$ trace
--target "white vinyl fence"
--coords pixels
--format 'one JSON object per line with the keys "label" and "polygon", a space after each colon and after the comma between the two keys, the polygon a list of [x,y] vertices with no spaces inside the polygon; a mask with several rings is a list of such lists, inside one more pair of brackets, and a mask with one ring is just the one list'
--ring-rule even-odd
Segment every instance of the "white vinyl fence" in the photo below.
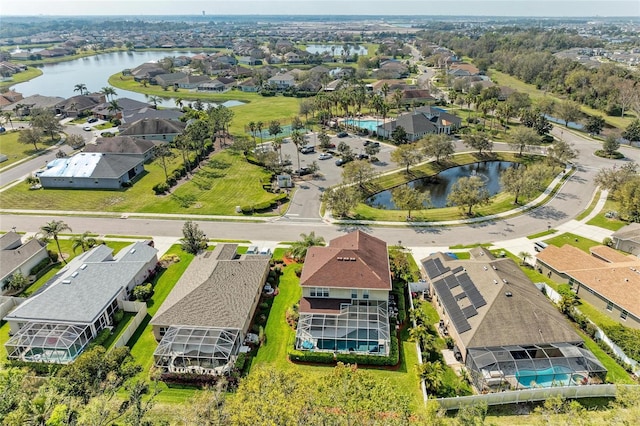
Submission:
{"label": "white vinyl fence", "polygon": [[147,313],[147,308],[146,303],[129,301],[122,301],[121,304],[122,309],[127,312],[137,312],[137,313],[127,327],[122,333],[118,339],[111,348],[118,348],[126,345],[130,338],[131,338],[145,318]]}
{"label": "white vinyl fence", "polygon": [[14,307],[22,303],[27,298],[16,297],[4,296],[0,296],[0,319],[4,318]]}

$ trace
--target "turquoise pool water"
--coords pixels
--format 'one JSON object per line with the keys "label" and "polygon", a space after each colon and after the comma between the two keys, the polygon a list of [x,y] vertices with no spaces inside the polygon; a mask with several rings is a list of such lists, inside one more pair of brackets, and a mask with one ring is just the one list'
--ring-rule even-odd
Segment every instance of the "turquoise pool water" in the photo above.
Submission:
{"label": "turquoise pool water", "polygon": [[554,366],[543,370],[521,370],[516,373],[516,377],[520,385],[524,387],[531,387],[534,381],[536,386],[544,387],[559,386],[566,386],[571,384],[571,374],[572,370],[563,366]]}
{"label": "turquoise pool water", "polygon": [[372,132],[376,131],[378,125],[382,124],[382,120],[362,120],[348,119],[344,120],[344,124],[361,128],[366,129]]}

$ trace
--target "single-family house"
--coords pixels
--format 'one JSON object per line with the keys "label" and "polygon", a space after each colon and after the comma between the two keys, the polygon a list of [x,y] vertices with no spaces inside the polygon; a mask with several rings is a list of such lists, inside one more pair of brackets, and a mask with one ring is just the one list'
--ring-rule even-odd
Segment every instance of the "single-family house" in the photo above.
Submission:
{"label": "single-family house", "polygon": [[91,110],[92,114],[96,117],[105,120],[109,120],[112,118],[116,118],[121,119],[126,116],[130,115],[135,112],[141,110],[152,107],[149,104],[128,98],[118,98],[117,103],[119,107],[119,110],[114,110],[112,104],[109,102],[105,102],[98,105]]}
{"label": "single-family house", "polygon": [[236,358],[245,339],[268,276],[270,256],[237,254],[237,244],[220,244],[212,251],[205,251],[196,256],[167,297],[151,321],[154,336],[159,343],[154,353],[155,366],[164,372],[178,373],[225,374],[233,368]]}
{"label": "single-family house", "polygon": [[90,114],[91,110],[100,104],[106,102],[105,95],[100,93],[93,93],[95,94],[83,95],[77,95],[69,98],[55,105],[55,110],[56,114],[60,114],[66,117],[77,117],[81,115],[85,115]]}
{"label": "single-family house", "polygon": [[457,64],[452,64],[449,68],[448,74],[452,76],[459,77],[479,75],[480,73],[479,69],[475,66],[471,64],[463,63],[455,63]]}
{"label": "single-family house", "polygon": [[[36,95],[29,96],[22,99],[18,102],[23,107],[15,112],[18,117],[30,115],[32,109],[41,109],[48,110],[55,113],[56,105],[65,99],[61,97],[44,96],[36,94]],[[8,111],[12,111],[14,106],[12,105],[3,107],[3,110]]]}
{"label": "single-family house", "polygon": [[238,84],[239,89],[243,92],[257,92],[260,90],[260,86],[258,85],[258,81],[256,78],[252,77],[252,78],[247,79]]}
{"label": "single-family house", "polygon": [[632,223],[625,226],[612,234],[611,237],[613,243],[611,247],[640,257],[640,223]]}
{"label": "single-family house", "polygon": [[565,245],[559,248],[549,245],[536,255],[536,267],[539,272],[558,282],[570,284],[573,290],[579,297],[595,307],[602,313],[628,327],[640,329],[640,259],[635,256],[623,254],[607,246],[597,246],[590,248],[590,255],[573,246]]}
{"label": "single-family house", "polygon": [[174,72],[172,73],[166,73],[157,75],[150,80],[151,84],[158,85],[162,87],[174,87],[178,81],[184,79],[188,75],[183,72]]}
{"label": "single-family house", "polygon": [[300,281],[302,296],[299,303],[299,320],[296,333],[295,346],[298,350],[306,350],[387,356],[390,351],[391,338],[389,302],[389,296],[392,286],[386,242],[358,230],[334,239],[325,247],[310,247],[305,258]]}
{"label": "single-family house", "polygon": [[135,81],[139,82],[144,80],[151,81],[155,77],[162,74],[166,74],[167,70],[160,64],[156,62],[150,62],[139,65],[128,72],[133,76]]}
{"label": "single-family house", "polygon": [[3,318],[9,323],[11,336],[5,345],[9,359],[34,362],[58,363],[65,364],[74,361],[82,352],[90,341],[103,329],[114,324],[114,315],[122,306],[122,301],[126,300],[136,285],[143,284],[155,271],[157,263],[157,250],[144,242],[136,242],[124,248],[114,256],[113,250],[105,245],[100,245],[75,257],[37,292]]}
{"label": "single-family house", "polygon": [[31,269],[47,258],[48,256],[46,245],[34,238],[23,243],[21,235],[12,230],[0,236],[0,264],[2,268],[0,272],[0,290],[3,291],[7,282],[15,273],[20,272],[24,277],[28,277],[31,273]]}
{"label": "single-family house", "polygon": [[238,59],[238,63],[242,65],[246,65],[251,66],[261,65],[263,61],[260,59],[254,57],[248,56],[240,56]]}
{"label": "single-family house", "polygon": [[133,156],[120,154],[88,153],[82,152],[69,157],[58,158],[48,163],[43,171],[37,175],[43,188],[95,189],[118,189],[131,185],[134,179],[144,171],[144,159]]}
{"label": "single-family house", "polygon": [[275,87],[279,90],[283,90],[295,86],[295,79],[294,75],[288,72],[278,73],[267,80],[268,84]]}
{"label": "single-family house", "polygon": [[478,391],[497,391],[541,387],[582,385],[589,383],[601,383],[608,371],[585,346],[582,339],[567,320],[523,272],[514,261],[508,258],[496,258],[485,248],[476,248],[470,251],[470,259],[464,260],[455,259],[441,252],[433,254],[420,262],[428,282],[431,299],[441,318],[438,328],[441,334],[452,337],[456,345],[454,352],[459,354],[470,375],[472,383]]}
{"label": "single-family house", "polygon": [[127,127],[132,123],[142,120],[165,120],[179,122],[184,113],[177,109],[170,109],[168,108],[158,109],[148,106],[144,108],[125,111],[121,119],[122,124],[118,127],[122,130]]}
{"label": "single-family house", "polygon": [[203,75],[188,75],[178,80],[174,83],[177,87],[185,89],[194,89],[198,88],[202,84],[206,84],[207,82],[211,82],[211,78],[207,76]]}
{"label": "single-family house", "polygon": [[95,142],[86,144],[83,150],[86,153],[95,153],[116,154],[129,155],[141,159],[145,162],[151,161],[153,158],[154,147],[158,144],[165,143],[157,141],[140,139],[128,136],[116,136],[114,137],[98,137]]}
{"label": "single-family house", "polygon": [[146,139],[164,141],[170,142],[174,140],[176,136],[182,134],[186,128],[187,124],[180,121],[157,118],[147,118],[138,120],[121,128],[120,136],[128,136],[141,139]]}
{"label": "single-family house", "polygon": [[303,60],[300,54],[296,52],[288,52],[284,54],[284,59],[286,63],[299,63],[303,62]]}

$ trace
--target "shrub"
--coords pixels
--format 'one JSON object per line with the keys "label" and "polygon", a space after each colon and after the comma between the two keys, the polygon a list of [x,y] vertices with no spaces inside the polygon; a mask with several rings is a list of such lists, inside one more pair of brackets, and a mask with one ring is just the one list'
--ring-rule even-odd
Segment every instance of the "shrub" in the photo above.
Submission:
{"label": "shrub", "polygon": [[164,194],[165,193],[169,190],[169,186],[167,183],[163,182],[161,183],[159,183],[152,187],[152,188],[156,195]]}
{"label": "shrub", "polygon": [[148,283],[143,285],[138,285],[134,288],[133,293],[134,298],[139,301],[145,302],[149,300],[153,294],[152,283]]}
{"label": "shrub", "polygon": [[37,276],[39,272],[45,270],[51,263],[51,258],[47,257],[34,266],[30,271],[30,275],[35,275]]}
{"label": "shrub", "polygon": [[174,177],[170,175],[167,179],[166,182],[166,184],[170,187],[174,186],[177,182],[177,181]]}
{"label": "shrub", "polygon": [[241,212],[244,214],[251,214],[255,211],[254,210],[253,206],[241,206]]}
{"label": "shrub", "polygon": [[265,310],[269,309],[269,304],[267,302],[263,302],[259,304],[259,309],[261,310]]}
{"label": "shrub", "polygon": [[87,348],[87,350],[91,349],[97,346],[104,346],[105,341],[109,338],[111,334],[111,330],[107,328],[105,328],[99,332],[95,339],[92,340],[89,344]]}
{"label": "shrub", "polygon": [[65,365],[61,364],[54,364],[38,362],[32,362],[12,360],[5,361],[5,367],[26,368],[33,371],[40,376],[48,377],[52,377]]}
{"label": "shrub", "polygon": [[237,385],[237,378],[226,376],[218,376],[205,374],[185,373],[164,373],[160,376],[160,380],[166,383],[170,384],[194,386],[202,388],[213,387],[220,379],[224,377],[230,389],[234,389]]}
{"label": "shrub", "polygon": [[49,257],[52,262],[57,263],[58,261],[59,256],[58,253],[52,250],[48,250],[48,255]]}
{"label": "shrub", "polygon": [[242,371],[244,368],[247,358],[247,354],[245,353],[240,353],[237,357],[235,364],[235,368],[238,370]]}
{"label": "shrub", "polygon": [[124,311],[120,309],[114,313],[114,324],[118,324],[123,320],[124,316]]}
{"label": "shrub", "polygon": [[182,176],[179,171],[174,171],[172,175],[173,175],[173,177],[177,182]]}
{"label": "shrub", "polygon": [[448,336],[445,338],[445,342],[448,349],[453,349],[455,343],[452,337]]}
{"label": "shrub", "polygon": [[303,266],[299,264],[296,264],[294,267],[294,271],[297,277],[300,277],[301,275]]}

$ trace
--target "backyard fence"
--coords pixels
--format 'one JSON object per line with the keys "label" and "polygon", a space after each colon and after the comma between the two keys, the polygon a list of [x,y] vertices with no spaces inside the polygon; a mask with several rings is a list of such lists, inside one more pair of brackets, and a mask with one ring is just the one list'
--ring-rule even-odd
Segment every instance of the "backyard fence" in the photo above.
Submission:
{"label": "backyard fence", "polygon": [[568,399],[602,397],[615,397],[617,392],[617,386],[624,387],[639,387],[636,385],[624,385],[602,384],[600,385],[594,385],[572,386],[528,389],[493,393],[478,395],[449,398],[441,398],[435,399],[443,409],[450,410],[458,409],[465,406],[471,406],[482,403],[489,405],[499,405],[542,401],[554,396],[560,396]]}
{"label": "backyard fence", "polygon": [[5,317],[13,308],[21,303],[27,299],[19,297],[4,296],[0,296],[0,319]]}
{"label": "backyard fence", "polygon": [[129,301],[122,301],[121,304],[122,309],[127,312],[137,312],[125,330],[121,334],[112,347],[115,348],[125,346],[143,321],[147,314],[147,308],[146,303]]}
{"label": "backyard fence", "polygon": [[[624,362],[631,366],[631,368],[636,375],[640,375],[640,364],[629,356],[602,331],[597,325],[587,318],[587,319],[596,329],[595,338],[602,341],[612,350],[614,354]],[[561,299],[561,295],[551,287],[545,283],[536,283],[537,287],[545,292],[549,299],[556,303],[558,303]],[[581,313],[578,308],[574,308],[579,312]]]}

